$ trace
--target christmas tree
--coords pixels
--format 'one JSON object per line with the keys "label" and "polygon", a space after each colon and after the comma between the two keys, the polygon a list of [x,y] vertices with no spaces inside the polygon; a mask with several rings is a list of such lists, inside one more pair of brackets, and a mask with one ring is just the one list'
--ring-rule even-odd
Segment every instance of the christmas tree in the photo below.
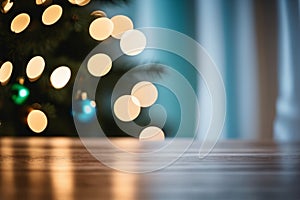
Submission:
{"label": "christmas tree", "polygon": [[[8,80],[1,80],[0,97],[0,135],[28,136],[37,135],[33,133],[43,132],[42,136],[54,136],[61,135],[76,136],[76,130],[73,123],[74,111],[72,107],[72,87],[76,73],[86,55],[105,38],[98,38],[91,33],[92,22],[99,18],[106,18],[106,14],[98,8],[107,3],[127,4],[127,0],[66,0],[62,1],[52,0],[20,1],[3,0],[1,4],[0,29],[0,64],[3,78],[11,70],[11,75]],[[113,65],[122,65],[122,67],[114,67],[109,74],[101,79],[105,88],[99,86],[99,90],[103,91],[99,96],[97,104],[104,100],[116,82],[130,67],[130,63],[135,62],[129,58],[126,62],[120,62]],[[110,127],[108,132],[109,136],[118,135],[123,135],[122,131],[114,124],[112,116],[107,116],[97,120],[105,127]],[[78,104],[80,109],[87,104],[92,109],[96,107],[83,90],[79,95],[82,101]],[[41,122],[44,116],[46,118],[45,127],[34,129],[27,125],[37,117]],[[51,77],[56,74],[64,77],[65,83],[61,86],[56,87]],[[40,69],[41,75],[37,74],[36,70],[30,73],[30,63],[40,63]],[[148,71],[160,74],[162,69],[153,65]],[[81,120],[88,122],[89,116],[83,116],[77,114]],[[30,116],[30,112],[33,110],[37,111]]]}

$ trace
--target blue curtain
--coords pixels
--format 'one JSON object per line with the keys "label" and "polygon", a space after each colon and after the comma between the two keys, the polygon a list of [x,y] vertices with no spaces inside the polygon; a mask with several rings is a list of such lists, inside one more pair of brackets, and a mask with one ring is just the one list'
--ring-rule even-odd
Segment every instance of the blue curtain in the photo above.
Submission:
{"label": "blue curtain", "polygon": [[[227,100],[227,118],[223,135],[224,138],[232,138],[253,139],[258,138],[259,126],[259,105],[258,66],[256,54],[256,43],[254,17],[253,10],[253,1],[247,0],[239,1],[241,0],[211,0],[213,1],[200,0],[197,5],[198,9],[198,40],[206,49],[216,63],[222,73],[226,88]],[[209,99],[204,96],[201,103],[204,110],[209,100]],[[204,86],[200,85],[200,89]]]}
{"label": "blue curtain", "polygon": [[278,75],[279,85],[279,95],[277,103],[277,114],[275,126],[275,138],[280,141],[291,141],[300,140],[300,132],[299,134],[300,126],[300,9],[300,2],[297,0],[279,0],[278,2],[280,23],[279,30],[279,71]]}

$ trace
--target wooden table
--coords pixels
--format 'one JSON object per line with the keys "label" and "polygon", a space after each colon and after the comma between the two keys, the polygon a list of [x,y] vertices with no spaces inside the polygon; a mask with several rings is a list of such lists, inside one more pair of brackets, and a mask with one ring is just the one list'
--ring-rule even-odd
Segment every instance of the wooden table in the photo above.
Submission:
{"label": "wooden table", "polygon": [[[84,148],[79,139],[61,138],[0,138],[0,200],[40,200],[53,199],[57,200],[84,199],[90,200],[99,199],[163,199],[250,199],[300,199],[300,144],[277,144],[270,142],[252,142],[230,141],[219,142],[211,154],[202,160],[198,158],[199,143],[194,143],[178,161],[164,169],[155,172],[139,174],[126,173],[111,169],[98,161]],[[127,164],[133,167],[160,165],[162,158],[166,159],[183,147],[187,140],[177,138],[175,148],[152,159],[144,161],[139,159],[128,160]],[[142,151],[156,145],[152,143],[141,143],[132,139],[114,139],[112,140],[138,151]],[[112,160],[117,161],[121,158],[118,153],[108,150],[107,146],[103,144],[101,139],[91,139],[91,143],[100,144],[94,147],[101,151]]]}

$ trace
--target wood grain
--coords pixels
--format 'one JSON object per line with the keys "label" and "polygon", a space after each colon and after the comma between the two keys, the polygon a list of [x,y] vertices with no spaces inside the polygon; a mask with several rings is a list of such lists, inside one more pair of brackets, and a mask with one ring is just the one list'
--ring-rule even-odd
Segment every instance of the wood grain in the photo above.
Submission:
{"label": "wood grain", "polygon": [[[172,165],[155,172],[140,174],[126,173],[111,169],[94,158],[85,148],[79,139],[63,138],[0,138],[0,200],[36,200],[40,199],[44,200],[51,199],[59,200],[84,199],[92,200],[103,199],[217,199],[300,199],[300,143],[294,143],[276,144],[272,142],[254,142],[226,141],[218,143],[216,147],[210,155],[200,160],[198,156],[198,150],[200,143],[194,143],[181,158]],[[182,139],[176,139],[172,148],[150,159],[130,159],[121,163],[135,168],[151,166],[159,166],[166,159],[173,156],[184,147],[188,140]],[[117,144],[135,152],[144,152],[165,143],[140,143],[135,139],[111,139]],[[96,151],[103,154],[108,161],[117,162],[124,159],[124,155],[112,150],[100,139],[90,139],[90,143]]]}

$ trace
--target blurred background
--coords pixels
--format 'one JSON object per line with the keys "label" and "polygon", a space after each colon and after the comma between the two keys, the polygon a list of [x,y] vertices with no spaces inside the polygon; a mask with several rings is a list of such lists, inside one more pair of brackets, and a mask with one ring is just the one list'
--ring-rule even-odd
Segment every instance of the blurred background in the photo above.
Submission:
{"label": "blurred background", "polygon": [[[84,58],[99,42],[92,39],[88,32],[89,25],[95,17],[89,13],[96,10],[104,11],[109,18],[122,14],[131,18],[135,28],[150,27],[159,27],[171,29],[185,34],[197,41],[203,46],[220,71],[225,85],[227,113],[222,139],[239,139],[256,140],[273,139],[281,141],[300,140],[300,81],[300,55],[300,39],[300,0],[191,0],[187,1],[179,0],[163,0],[91,1],[88,5],[82,6],[71,4],[67,1],[50,1],[61,5],[64,10],[61,20],[49,28],[35,23],[47,5],[37,6],[33,3],[16,2],[10,11],[6,13],[2,12],[0,23],[0,59],[1,65],[8,60],[15,64],[10,82],[0,87],[0,136],[77,136],[76,130],[74,126],[73,117],[78,121],[78,112],[84,112],[81,108],[85,102],[79,102],[77,115],[71,105],[72,86],[78,69]],[[111,91],[117,81],[125,73],[136,65],[149,63],[149,67],[145,70],[148,76],[154,76],[159,79],[174,83],[175,87],[180,89],[181,85],[176,83],[176,79],[165,72],[163,65],[168,65],[185,77],[199,98],[201,112],[208,113],[210,101],[209,96],[201,79],[196,73],[193,67],[183,59],[162,51],[145,50],[142,54],[132,58],[124,57],[113,63],[114,67],[110,73],[102,78],[97,90],[96,101],[96,110],[99,122],[108,136],[127,136],[118,127],[114,120],[110,105]],[[174,95],[166,88],[157,86],[159,97],[156,103],[163,105],[168,116],[166,123],[162,128],[167,137],[172,137],[177,130],[180,119],[180,106]],[[42,109],[48,118],[48,127],[40,134],[35,133],[27,127],[26,116],[31,108]],[[65,88],[59,90],[53,89],[49,83],[49,77],[52,71],[59,65],[70,66],[72,73],[71,80]],[[27,81],[24,72],[29,59],[37,55],[42,55],[46,62],[46,68],[40,79],[34,82]],[[16,35],[11,32],[9,27],[12,19],[20,11],[29,13],[33,16],[30,26],[22,33]],[[14,94],[13,85],[19,81],[20,77],[25,79],[24,85],[29,89],[30,95],[26,102],[18,105],[11,99]],[[191,104],[189,108],[190,112],[190,126],[185,129],[186,137],[192,137],[195,131],[194,127],[196,122],[195,104]],[[145,126],[150,122],[145,108],[135,123]],[[80,122],[89,128],[89,121],[98,119],[91,119]],[[133,82],[139,81],[141,75],[137,74]],[[209,120],[204,118],[201,124],[207,124]]]}

